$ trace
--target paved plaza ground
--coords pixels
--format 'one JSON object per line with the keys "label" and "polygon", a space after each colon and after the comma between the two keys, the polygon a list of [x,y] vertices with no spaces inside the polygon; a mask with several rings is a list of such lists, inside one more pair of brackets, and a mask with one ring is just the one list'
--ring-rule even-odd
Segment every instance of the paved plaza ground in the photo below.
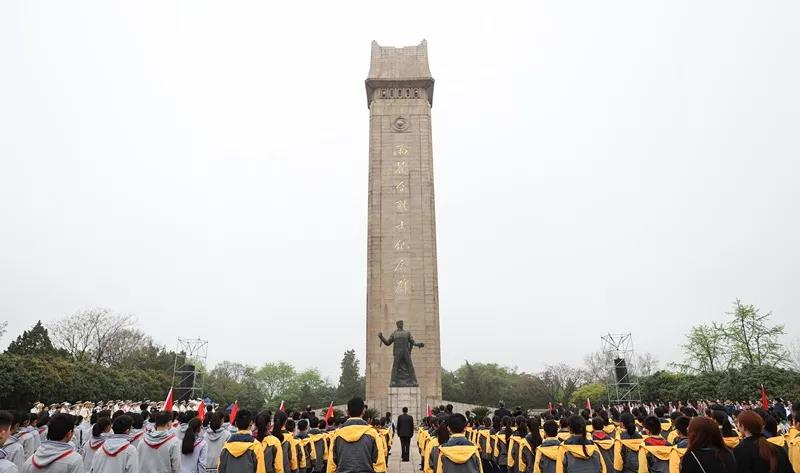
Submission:
{"label": "paved plaza ground", "polygon": [[399,437],[395,436],[392,442],[392,445],[388,462],[388,473],[419,473],[420,457],[416,443],[416,435],[411,439],[410,456],[410,462],[401,462],[401,447]]}

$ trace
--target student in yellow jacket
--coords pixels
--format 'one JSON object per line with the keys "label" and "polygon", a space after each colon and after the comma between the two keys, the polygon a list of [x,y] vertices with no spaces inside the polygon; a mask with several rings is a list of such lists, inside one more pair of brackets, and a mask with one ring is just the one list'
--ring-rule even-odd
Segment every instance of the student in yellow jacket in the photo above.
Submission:
{"label": "student in yellow jacket", "polygon": [[793,405],[792,427],[794,430],[787,434],[787,442],[788,456],[793,469],[794,473],[800,473],[800,403],[795,402]]}
{"label": "student in yellow jacket", "polygon": [[435,473],[483,473],[482,463],[477,446],[476,446],[465,437],[464,432],[466,425],[466,418],[460,414],[451,414],[447,419],[446,423],[449,435],[449,439],[440,446]]}
{"label": "student in yellow jacket", "polygon": [[536,450],[533,468],[533,473],[555,473],[556,469],[556,462],[559,456],[561,442],[557,437],[559,426],[554,420],[546,420],[543,425],[544,437],[541,444]]}
{"label": "student in yellow jacket", "polygon": [[586,422],[584,418],[580,416],[571,416],[568,420],[571,436],[562,443],[556,462],[556,473],[607,473],[606,467],[598,447],[587,437]]}
{"label": "student in yellow jacket", "polygon": [[307,466],[307,458],[301,444],[301,440],[295,437],[294,432],[296,425],[293,419],[287,419],[285,426],[285,430],[283,433],[283,440],[282,444],[288,445],[289,455],[289,462],[292,473],[304,473]]}
{"label": "student in yellow jacket", "polygon": [[347,409],[349,417],[333,434],[327,462],[327,473],[385,473],[387,470],[385,458],[380,449],[380,437],[375,429],[362,419],[365,408],[363,399],[357,397],[348,401]]}
{"label": "student in yellow jacket", "polygon": [[423,470],[424,473],[434,473],[438,459],[438,448],[440,444],[440,436],[437,432],[437,436],[431,438],[426,442],[425,449],[422,456]]}
{"label": "student in yellow jacket", "polygon": [[528,473],[533,467],[533,451],[527,438],[528,432],[528,426],[525,417],[519,416],[514,420],[517,428],[509,439],[508,458],[507,463],[509,472],[518,473]]}
{"label": "student in yellow jacket", "polygon": [[222,448],[218,469],[218,473],[266,473],[263,454],[264,450],[262,446],[252,435],[250,430],[253,418],[251,413],[246,408],[238,411],[235,421],[238,431],[232,435]]}
{"label": "student in yellow jacket", "polygon": [[615,438],[610,435],[604,429],[604,420],[600,417],[594,417],[592,420],[593,431],[591,435],[591,439],[598,447],[607,471],[613,472]]}
{"label": "student in yellow jacket", "polygon": [[504,417],[501,422],[502,428],[494,434],[493,453],[495,463],[499,469],[499,473],[507,473],[508,469],[508,449],[510,438],[513,432],[511,425],[513,420],[509,417]]}
{"label": "student in yellow jacket", "polygon": [[267,435],[261,440],[261,445],[263,450],[264,462],[266,473],[284,473],[284,469],[283,452],[280,440],[273,435]]}
{"label": "student in yellow jacket", "polygon": [[673,449],[672,445],[662,436],[661,429],[662,422],[655,416],[648,416],[643,423],[647,434],[639,450],[639,473],[668,473],[670,457]]}
{"label": "student in yellow jacket", "polygon": [[688,444],[688,427],[690,422],[690,418],[683,416],[673,419],[673,424],[674,428],[672,436],[674,440],[673,445],[673,449],[670,455],[669,464],[669,469],[670,473],[680,473],[680,464],[687,450]]}
{"label": "student in yellow jacket", "polygon": [[313,417],[310,421],[311,428],[309,431],[309,435],[311,443],[311,447],[313,451],[312,455],[313,465],[311,469],[313,473],[322,473],[324,470],[324,464],[327,457],[328,449],[327,434],[325,430],[327,426],[327,422]]}
{"label": "student in yellow jacket", "polygon": [[475,440],[473,443],[479,448],[481,457],[483,461],[484,470],[487,470],[487,464],[493,456],[491,437],[491,421],[489,417],[485,417],[483,420],[482,426],[475,430]]}
{"label": "student in yellow jacket", "polygon": [[637,431],[636,422],[632,414],[628,412],[623,412],[620,416],[620,420],[622,427],[615,443],[614,454],[614,468],[617,472],[628,473],[639,473],[639,451],[644,440],[641,434]]}

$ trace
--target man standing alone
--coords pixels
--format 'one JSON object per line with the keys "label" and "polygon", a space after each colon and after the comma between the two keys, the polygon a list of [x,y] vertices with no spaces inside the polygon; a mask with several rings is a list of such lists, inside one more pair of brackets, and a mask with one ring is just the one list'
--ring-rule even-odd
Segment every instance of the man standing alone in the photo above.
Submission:
{"label": "man standing alone", "polygon": [[400,439],[402,452],[401,455],[401,459],[404,463],[409,461],[410,447],[410,443],[414,430],[414,420],[412,416],[408,414],[408,407],[402,407],[402,414],[398,416],[396,425],[397,429],[397,434]]}

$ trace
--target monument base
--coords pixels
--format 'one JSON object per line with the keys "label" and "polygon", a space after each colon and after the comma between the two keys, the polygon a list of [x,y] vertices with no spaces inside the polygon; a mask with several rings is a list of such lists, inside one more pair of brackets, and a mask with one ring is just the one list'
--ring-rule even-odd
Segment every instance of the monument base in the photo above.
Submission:
{"label": "monument base", "polygon": [[415,423],[419,423],[425,415],[426,406],[422,405],[421,391],[419,387],[390,387],[388,397],[388,410],[392,413],[393,421],[402,413],[403,406],[408,408],[408,413],[414,417]]}

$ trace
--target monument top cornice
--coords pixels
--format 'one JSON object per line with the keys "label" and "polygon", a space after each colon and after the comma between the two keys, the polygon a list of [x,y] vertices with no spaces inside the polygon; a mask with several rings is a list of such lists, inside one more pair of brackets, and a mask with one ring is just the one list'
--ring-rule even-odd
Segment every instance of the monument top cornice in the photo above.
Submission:
{"label": "monument top cornice", "polygon": [[371,46],[371,59],[369,73],[365,82],[367,95],[368,107],[373,99],[375,89],[381,87],[402,87],[406,86],[426,88],[428,102],[432,105],[434,79],[431,75],[428,62],[427,41],[423,39],[420,44],[413,46],[396,47],[382,46],[373,40]]}

